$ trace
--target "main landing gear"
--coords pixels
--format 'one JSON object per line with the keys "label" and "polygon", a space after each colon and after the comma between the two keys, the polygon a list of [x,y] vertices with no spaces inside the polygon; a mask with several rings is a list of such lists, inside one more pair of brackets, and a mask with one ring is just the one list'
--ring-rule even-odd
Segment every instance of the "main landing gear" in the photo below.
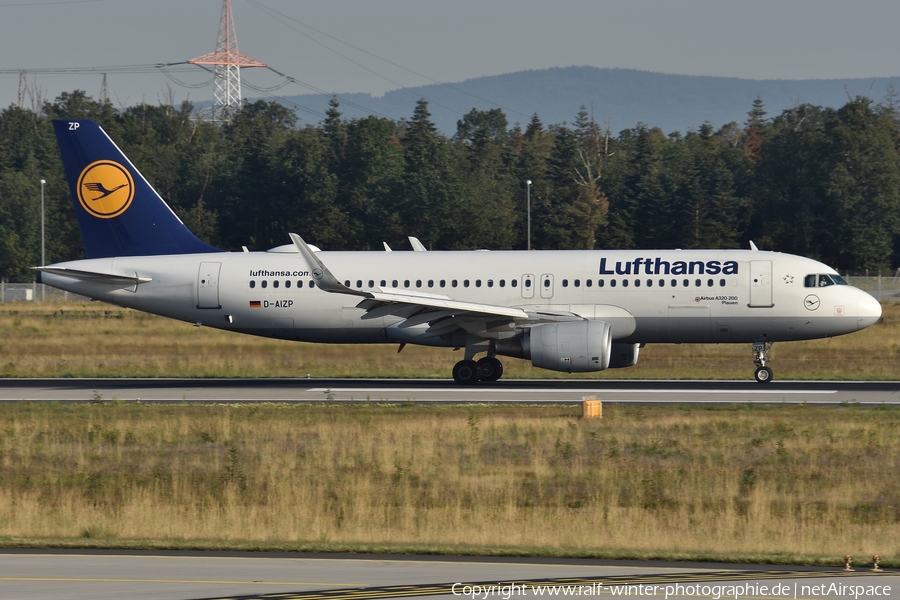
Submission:
{"label": "main landing gear", "polygon": [[456,383],[462,385],[476,385],[479,381],[492,382],[499,380],[503,372],[503,366],[500,360],[496,358],[496,352],[492,342],[488,347],[488,355],[477,361],[473,360],[475,352],[484,348],[466,347],[466,358],[456,363],[453,369],[453,378]]}
{"label": "main landing gear", "polygon": [[754,377],[760,383],[769,383],[774,377],[772,369],[765,364],[768,362],[768,353],[771,349],[774,343],[760,342],[754,342],[752,348],[755,358],[754,362],[757,367]]}
{"label": "main landing gear", "polygon": [[490,382],[497,381],[502,376],[503,370],[503,366],[500,360],[495,357],[490,356],[486,356],[477,361],[469,359],[462,360],[456,363],[453,369],[453,377],[456,383],[462,385],[476,385],[479,381]]}

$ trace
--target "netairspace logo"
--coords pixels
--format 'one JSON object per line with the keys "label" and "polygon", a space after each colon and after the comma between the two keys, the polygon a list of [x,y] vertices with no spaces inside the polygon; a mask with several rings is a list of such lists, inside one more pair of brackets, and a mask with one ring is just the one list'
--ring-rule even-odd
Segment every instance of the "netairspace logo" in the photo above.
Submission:
{"label": "netairspace logo", "polygon": [[855,599],[890,596],[892,587],[883,585],[847,585],[838,583],[807,585],[796,583],[792,586],[783,583],[765,584],[754,583],[734,584],[715,584],[626,585],[604,586],[600,581],[589,585],[534,585],[525,583],[471,584],[455,583],[451,589],[453,596],[460,596],[474,600],[488,600],[494,598],[505,600],[518,596],[545,596],[549,597],[596,596],[605,593],[614,596],[658,596],[667,600],[673,597],[700,597],[715,600],[730,599],[737,600],[748,597],[766,597],[792,599],[814,597]]}

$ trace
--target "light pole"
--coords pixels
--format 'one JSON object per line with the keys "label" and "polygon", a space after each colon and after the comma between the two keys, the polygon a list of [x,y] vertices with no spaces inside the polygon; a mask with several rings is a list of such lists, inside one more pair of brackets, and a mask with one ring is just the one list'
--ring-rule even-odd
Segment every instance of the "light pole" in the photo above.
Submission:
{"label": "light pole", "polygon": [[[45,178],[40,180],[41,188],[41,267],[45,266],[45,221],[44,198],[44,190],[46,182]],[[41,288],[41,299],[43,303],[45,298],[44,293],[45,287],[42,283]]]}
{"label": "light pole", "polygon": [[526,180],[527,194],[527,250],[531,250],[531,221],[530,198],[530,188],[532,184],[532,180]]}

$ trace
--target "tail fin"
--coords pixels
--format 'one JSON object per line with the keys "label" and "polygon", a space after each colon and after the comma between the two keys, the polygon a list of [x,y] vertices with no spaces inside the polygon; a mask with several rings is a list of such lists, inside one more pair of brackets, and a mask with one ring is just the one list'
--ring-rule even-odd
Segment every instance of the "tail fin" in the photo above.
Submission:
{"label": "tail fin", "polygon": [[220,252],[194,236],[98,124],[90,120],[53,120],[54,128],[87,256],[91,258]]}

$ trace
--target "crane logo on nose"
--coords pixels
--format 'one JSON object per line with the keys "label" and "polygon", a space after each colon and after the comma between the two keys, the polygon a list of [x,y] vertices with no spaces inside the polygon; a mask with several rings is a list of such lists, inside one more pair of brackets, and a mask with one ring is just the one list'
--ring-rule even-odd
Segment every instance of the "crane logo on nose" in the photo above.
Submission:
{"label": "crane logo on nose", "polygon": [[109,160],[100,160],[92,163],[85,168],[79,177],[77,188],[77,197],[84,210],[95,217],[103,219],[114,218],[124,213],[132,203],[134,196],[134,182],[130,173],[122,164]]}
{"label": "crane logo on nose", "polygon": [[808,310],[813,311],[819,308],[820,303],[820,299],[815,294],[809,294],[804,300],[804,305]]}

